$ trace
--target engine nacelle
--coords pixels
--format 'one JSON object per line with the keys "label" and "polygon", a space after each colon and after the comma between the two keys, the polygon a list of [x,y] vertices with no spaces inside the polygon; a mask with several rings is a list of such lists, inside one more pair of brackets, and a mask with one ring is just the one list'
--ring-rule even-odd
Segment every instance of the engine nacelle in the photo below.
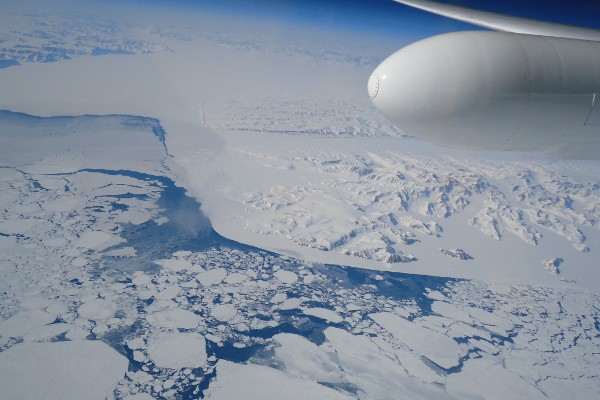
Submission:
{"label": "engine nacelle", "polygon": [[600,158],[600,43],[593,41],[483,31],[449,33],[429,38],[410,45],[393,54],[377,67],[369,79],[369,94],[377,108],[391,121],[405,131],[434,143],[456,147],[490,150],[546,151],[568,158]]}

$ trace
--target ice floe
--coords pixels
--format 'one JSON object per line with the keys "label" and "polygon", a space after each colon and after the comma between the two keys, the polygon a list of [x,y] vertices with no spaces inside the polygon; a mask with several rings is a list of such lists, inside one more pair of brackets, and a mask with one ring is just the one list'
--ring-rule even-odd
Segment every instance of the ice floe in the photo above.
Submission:
{"label": "ice floe", "polygon": [[56,399],[78,399],[101,400],[111,397],[117,383],[124,377],[128,364],[127,359],[105,344],[99,341],[71,341],[51,343],[26,343],[18,344],[0,354],[0,386],[2,386],[2,396],[8,399],[31,399],[35,398]]}
{"label": "ice floe", "polygon": [[155,365],[161,368],[181,369],[186,368],[197,368],[201,367],[205,364],[207,359],[206,350],[206,343],[204,337],[196,333],[170,333],[161,335],[150,340],[147,349],[148,355]]}

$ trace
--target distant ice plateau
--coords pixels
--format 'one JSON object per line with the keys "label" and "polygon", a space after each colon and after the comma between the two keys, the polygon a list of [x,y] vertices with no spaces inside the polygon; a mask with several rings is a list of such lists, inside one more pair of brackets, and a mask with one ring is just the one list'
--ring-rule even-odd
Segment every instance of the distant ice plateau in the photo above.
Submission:
{"label": "distant ice plateau", "polygon": [[166,48],[141,37],[135,26],[117,26],[109,21],[87,16],[50,16],[44,13],[40,14],[9,18],[2,16],[3,22],[3,28],[0,32],[0,68],[27,63],[53,62],[70,59],[87,55],[128,54],[140,54],[166,50]]}

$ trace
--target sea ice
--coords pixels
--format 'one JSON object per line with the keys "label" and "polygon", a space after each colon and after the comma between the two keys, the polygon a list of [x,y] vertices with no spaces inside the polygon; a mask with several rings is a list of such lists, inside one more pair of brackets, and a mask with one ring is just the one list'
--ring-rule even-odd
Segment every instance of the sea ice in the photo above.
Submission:
{"label": "sea ice", "polygon": [[41,343],[24,343],[18,344],[5,351],[0,353],[0,387],[2,387],[2,398],[11,399],[36,399],[59,400],[73,399],[82,400],[103,400],[107,398],[112,398],[112,393],[118,381],[123,378],[128,366],[127,359],[105,344],[99,341],[83,341],[76,341]]}
{"label": "sea ice", "polygon": [[284,301],[276,307],[279,309],[284,310],[290,310],[299,308],[303,302],[304,301],[300,298],[288,298],[288,299]]}
{"label": "sea ice", "polygon": [[177,272],[181,271],[188,270],[192,267],[192,263],[190,261],[182,259],[166,259],[160,260],[155,261],[155,263],[172,271]]}
{"label": "sea ice", "polygon": [[107,232],[99,231],[90,231],[83,233],[75,243],[76,247],[81,247],[89,249],[103,249],[110,246],[115,245],[123,241],[123,239],[117,237]]}
{"label": "sea ice", "polygon": [[126,342],[127,346],[128,347],[133,350],[141,349],[141,348],[145,347],[145,343],[143,338],[135,338],[130,340],[129,340]]}
{"label": "sea ice", "polygon": [[0,232],[7,234],[24,234],[31,229],[37,224],[41,222],[37,219],[21,218],[12,218],[10,219],[6,219],[0,222]]}
{"label": "sea ice", "polygon": [[23,337],[24,341],[41,341],[53,338],[61,334],[66,332],[71,327],[69,324],[61,323],[55,323],[53,324],[47,325],[34,329],[28,333]]}
{"label": "sea ice", "polygon": [[318,382],[342,382],[342,373],[338,366],[333,362],[331,357],[325,350],[301,336],[293,334],[279,334],[273,337],[273,338],[278,345],[275,349],[275,354],[278,360],[285,364],[285,370],[296,375]]}
{"label": "sea ice", "polygon": [[392,313],[375,313],[368,316],[387,331],[394,337],[407,345],[418,354],[426,357],[444,369],[449,369],[459,365],[462,352],[457,342],[447,336],[421,326],[413,322],[407,320]]}
{"label": "sea ice", "polygon": [[135,393],[137,394],[129,395],[126,396],[122,399],[125,400],[155,400],[155,398],[150,395],[146,393]]}
{"label": "sea ice", "polygon": [[325,333],[328,343],[335,352],[340,367],[344,372],[344,378],[360,389],[358,397],[382,400],[411,399],[427,400],[434,399],[445,399],[450,398],[443,389],[414,380],[407,376],[403,368],[393,360],[393,355],[388,355],[382,352],[379,347],[366,336],[362,335],[353,335],[343,330],[336,328],[326,328]]}
{"label": "sea ice", "polygon": [[460,398],[468,398],[480,395],[481,391],[480,385],[485,385],[485,398],[491,400],[520,399],[547,399],[548,397],[534,385],[532,385],[519,376],[508,370],[501,365],[496,364],[486,359],[475,359],[466,364],[460,374],[455,374],[448,376],[446,383],[448,392]]}
{"label": "sea ice", "polygon": [[0,336],[11,337],[17,337],[22,336],[31,331],[49,324],[55,320],[56,316],[46,312],[38,310],[33,310],[29,311],[22,311],[5,320],[0,321]]}
{"label": "sea ice", "polygon": [[292,284],[296,282],[298,278],[296,274],[293,272],[280,269],[276,273],[275,271],[274,276],[281,282],[287,284]]}
{"label": "sea ice", "polygon": [[241,273],[232,273],[225,278],[225,282],[229,284],[237,284],[245,281],[249,279],[248,275]]}
{"label": "sea ice", "polygon": [[230,304],[220,304],[213,307],[211,311],[211,316],[220,321],[225,322],[230,322],[235,319],[237,315],[237,311],[234,305]]}
{"label": "sea ice", "polygon": [[100,299],[95,299],[87,302],[83,304],[79,307],[77,311],[79,315],[83,318],[97,322],[106,320],[112,317],[115,313],[117,309],[117,305],[113,302],[108,300]]}
{"label": "sea ice", "polygon": [[195,314],[191,311],[180,309],[173,310],[169,310],[161,311],[150,314],[147,318],[151,324],[165,328],[170,328],[174,329],[178,328],[183,329],[191,329],[197,327],[202,320],[200,316]]}
{"label": "sea ice", "polygon": [[199,273],[196,278],[201,284],[206,286],[215,285],[223,281],[227,275],[226,269],[222,268],[213,269],[203,272]]}
{"label": "sea ice", "polygon": [[150,358],[158,367],[163,368],[179,369],[186,368],[200,368],[207,362],[206,343],[204,337],[196,333],[167,333],[150,340],[147,350]]}
{"label": "sea ice", "polygon": [[283,302],[287,299],[287,295],[286,293],[278,292],[280,293],[276,293],[270,300],[270,302],[274,304],[278,304]]}
{"label": "sea ice", "polygon": [[354,397],[309,380],[296,377],[279,370],[253,364],[237,364],[221,359],[216,365],[217,377],[210,385],[206,393],[206,400],[229,400],[233,399],[256,400],[303,400],[308,399],[331,400],[352,399]]}
{"label": "sea ice", "polygon": [[302,310],[304,314],[312,316],[334,323],[340,323],[344,320],[340,315],[333,311],[328,309],[322,308],[304,308]]}

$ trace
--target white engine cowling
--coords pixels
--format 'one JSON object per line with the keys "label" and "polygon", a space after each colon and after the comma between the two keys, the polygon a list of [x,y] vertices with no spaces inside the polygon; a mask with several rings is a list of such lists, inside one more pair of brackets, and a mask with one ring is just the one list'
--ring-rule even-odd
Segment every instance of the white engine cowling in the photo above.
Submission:
{"label": "white engine cowling", "polygon": [[369,94],[378,109],[395,124],[407,132],[434,143],[456,147],[491,150],[548,151],[567,158],[600,158],[600,96],[600,59],[600,43],[592,41],[484,31],[446,33],[404,47],[386,59],[372,74],[368,84]]}

